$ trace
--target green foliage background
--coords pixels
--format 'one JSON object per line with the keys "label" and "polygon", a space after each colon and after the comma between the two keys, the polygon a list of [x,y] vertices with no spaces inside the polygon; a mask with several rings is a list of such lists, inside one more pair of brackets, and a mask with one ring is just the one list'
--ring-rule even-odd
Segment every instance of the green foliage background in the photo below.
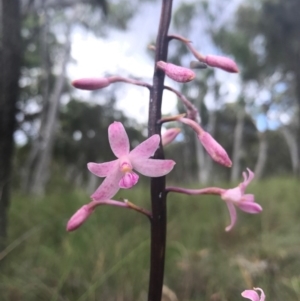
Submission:
{"label": "green foliage background", "polygon": [[[149,265],[149,224],[145,217],[135,212],[118,208],[100,207],[81,228],[72,233],[65,233],[65,226],[68,219],[80,206],[88,201],[86,193],[56,183],[52,191],[43,199],[33,199],[15,193],[10,212],[10,241],[6,250],[0,254],[1,273],[0,278],[1,301],[41,301],[70,300],[74,301],[115,300],[146,300]],[[299,226],[300,204],[297,197],[300,193],[300,188],[296,179],[286,178],[269,179],[251,185],[248,191],[255,194],[257,202],[263,206],[264,210],[261,215],[248,215],[239,211],[237,226],[228,234],[223,230],[230,220],[225,204],[217,197],[208,196],[194,197],[172,194],[168,198],[168,240],[167,244],[165,284],[175,292],[181,301],[196,301],[206,300],[235,301],[242,300],[240,294],[244,289],[256,286],[263,287],[267,296],[267,300],[277,301],[288,300],[300,300]],[[126,192],[128,200],[149,209],[148,188],[141,186]],[[119,198],[126,194],[122,191]]]}

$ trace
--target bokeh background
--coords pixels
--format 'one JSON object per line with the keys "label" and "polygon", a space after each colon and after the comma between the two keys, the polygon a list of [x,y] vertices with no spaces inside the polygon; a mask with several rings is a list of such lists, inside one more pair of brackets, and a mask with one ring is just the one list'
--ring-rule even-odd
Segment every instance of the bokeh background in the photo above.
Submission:
{"label": "bokeh background", "polygon": [[[117,75],[152,82],[154,54],[147,45],[155,44],[161,1],[153,0],[88,0],[2,0],[0,8],[1,29],[0,118],[0,301],[30,301],[41,300],[62,301],[75,300],[138,301],[147,299],[149,260],[149,225],[144,216],[118,208],[99,208],[83,226],[74,233],[66,233],[65,226],[68,218],[80,207],[89,201],[89,196],[102,181],[87,171],[86,162],[102,162],[113,159],[107,136],[107,126],[115,120],[123,121],[133,147],[146,138],[149,94],[147,89],[121,83],[94,92],[78,91],[71,86],[72,80],[82,77]],[[242,172],[248,167],[256,173],[255,181],[248,189],[265,210],[257,216],[239,213],[237,226],[228,234],[224,230],[229,221],[226,205],[217,196],[190,197],[172,194],[168,198],[168,242],[165,280],[164,301],[211,301],[242,300],[241,291],[256,286],[264,288],[268,301],[300,300],[300,239],[299,235],[300,195],[300,0],[235,0],[185,1],[175,0],[170,32],[187,37],[202,54],[224,55],[236,60],[240,70],[238,75],[214,69],[196,70],[196,79],[189,83],[179,84],[167,79],[166,83],[182,92],[199,109],[202,126],[216,138],[229,154],[234,166],[229,169],[217,165],[207,156],[194,133],[189,128],[181,127],[181,133],[173,143],[165,148],[166,156],[178,162],[167,180],[169,184],[198,188],[209,186],[234,187],[242,180]],[[116,198],[126,198],[138,205],[150,209],[149,179],[142,178],[133,190],[119,192]],[[169,49],[169,62],[188,67],[194,58],[182,43],[172,40]],[[183,113],[184,109],[171,92],[164,92],[163,115]],[[165,127],[181,126],[174,123]]]}

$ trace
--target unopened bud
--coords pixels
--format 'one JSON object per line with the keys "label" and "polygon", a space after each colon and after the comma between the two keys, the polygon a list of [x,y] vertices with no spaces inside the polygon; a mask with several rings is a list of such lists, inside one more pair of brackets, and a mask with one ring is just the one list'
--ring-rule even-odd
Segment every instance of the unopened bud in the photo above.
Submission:
{"label": "unopened bud", "polygon": [[203,146],[212,159],[216,162],[227,167],[231,167],[232,163],[227,153],[221,145],[207,132],[203,132],[200,136],[199,134],[198,137]]}
{"label": "unopened bud", "polygon": [[84,90],[90,90],[90,91],[99,89],[104,88],[110,85],[111,82],[110,82],[108,78],[83,78],[75,80],[72,83],[72,85],[76,88]]}
{"label": "unopened bud", "polygon": [[226,57],[213,55],[208,55],[205,57],[205,61],[204,61],[208,66],[215,67],[222,69],[225,71],[232,73],[236,73],[239,72],[238,68],[235,62],[232,60]]}
{"label": "unopened bud", "polygon": [[162,145],[165,146],[171,143],[177,136],[180,132],[181,131],[180,128],[169,128],[171,129],[167,129],[162,135]]}
{"label": "unopened bud", "polygon": [[84,205],[77,211],[75,213],[70,219],[67,224],[66,230],[70,232],[71,231],[73,231],[80,227],[88,218],[92,213],[93,213],[94,209],[88,205]]}
{"label": "unopened bud", "polygon": [[195,73],[190,69],[172,64],[171,63],[167,63],[163,61],[158,61],[157,63],[157,67],[164,71],[167,76],[176,81],[179,82],[183,83],[188,82],[194,79],[195,77]]}

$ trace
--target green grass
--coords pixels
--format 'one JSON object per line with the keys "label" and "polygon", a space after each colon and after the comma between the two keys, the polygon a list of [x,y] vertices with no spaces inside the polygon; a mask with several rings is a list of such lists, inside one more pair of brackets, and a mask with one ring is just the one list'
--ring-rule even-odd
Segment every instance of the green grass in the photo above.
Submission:
{"label": "green grass", "polygon": [[[67,192],[62,190],[57,192],[53,192],[42,199],[33,199],[15,194],[11,205],[9,219],[9,244],[7,250],[0,255],[0,301],[97,301],[139,301],[146,300],[148,282],[149,260],[149,223],[145,217],[133,211],[109,207],[100,207],[81,228],[72,233],[66,233],[65,228],[67,220],[78,208],[89,200],[87,195],[79,191]],[[165,284],[176,293],[180,301],[200,301],[205,300],[232,301],[245,300],[240,295],[241,291],[252,286],[258,286],[264,288],[268,300],[277,301],[300,300],[300,186],[297,180],[289,178],[267,180],[253,184],[248,188],[249,193],[255,193],[257,202],[263,206],[264,210],[261,215],[248,215],[239,211],[237,224],[232,232],[227,233],[223,230],[230,222],[225,204],[217,196],[189,197],[182,195],[170,194],[168,200],[168,236],[166,260]],[[123,191],[120,195],[139,205],[149,208],[148,188],[140,189],[136,188],[130,191]]]}

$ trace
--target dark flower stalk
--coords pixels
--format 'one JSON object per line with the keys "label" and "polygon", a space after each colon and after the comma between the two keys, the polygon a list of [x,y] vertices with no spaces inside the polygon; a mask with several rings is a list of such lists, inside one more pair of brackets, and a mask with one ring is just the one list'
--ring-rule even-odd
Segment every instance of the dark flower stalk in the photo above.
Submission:
{"label": "dark flower stalk", "polygon": [[[165,180],[165,176],[157,178],[151,178],[151,200],[152,208],[151,231],[151,254],[149,288],[148,297],[148,301],[161,301],[164,273],[165,252],[166,242],[166,203]],[[171,19],[172,7],[172,0],[163,0],[162,4],[160,20],[155,50],[155,68],[153,80],[152,90],[150,94],[149,109],[148,132],[149,136],[156,134],[161,134],[161,124],[158,122],[161,118],[161,108],[165,74],[162,70],[158,69],[156,65],[158,61],[167,61],[168,49],[168,31]],[[164,159],[164,154],[162,146],[161,144],[154,156],[155,159]]]}

